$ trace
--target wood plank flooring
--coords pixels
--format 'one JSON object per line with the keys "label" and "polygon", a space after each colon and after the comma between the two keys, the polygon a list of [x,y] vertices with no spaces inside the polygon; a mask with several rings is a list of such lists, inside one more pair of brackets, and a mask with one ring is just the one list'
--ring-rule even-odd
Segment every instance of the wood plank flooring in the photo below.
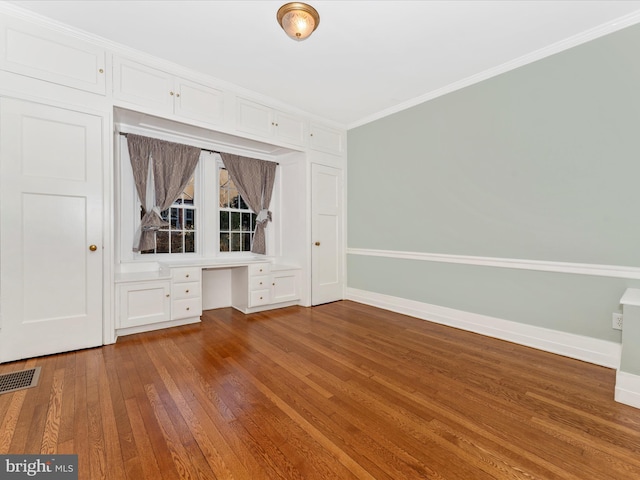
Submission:
{"label": "wood plank flooring", "polygon": [[247,316],[228,308],[204,312],[203,323],[120,338],[115,345],[0,365],[0,374],[39,365],[43,368],[37,388],[0,395],[0,453],[78,453],[80,479],[288,479],[435,479],[439,480],[532,479],[615,480],[640,478],[640,410],[613,402],[615,371],[354,303],[343,301],[312,308],[295,307]]}

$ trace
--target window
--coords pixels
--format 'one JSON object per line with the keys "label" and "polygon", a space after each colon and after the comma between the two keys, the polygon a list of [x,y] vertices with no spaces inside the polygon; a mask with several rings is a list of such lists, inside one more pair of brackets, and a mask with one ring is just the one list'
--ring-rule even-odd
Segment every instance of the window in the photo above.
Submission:
{"label": "window", "polygon": [[[194,187],[194,177],[192,177],[178,199],[174,202],[170,208],[160,213],[162,219],[169,222],[168,226],[162,228],[156,232],[156,250],[141,251],[142,254],[181,253],[191,253],[195,252],[196,221],[196,211],[194,201],[195,188]],[[141,217],[143,215],[141,206]]]}
{"label": "window", "polygon": [[219,168],[219,185],[220,245],[220,252],[249,252],[251,249],[251,240],[255,227],[256,214],[251,211],[238,192],[238,191],[225,168]]}

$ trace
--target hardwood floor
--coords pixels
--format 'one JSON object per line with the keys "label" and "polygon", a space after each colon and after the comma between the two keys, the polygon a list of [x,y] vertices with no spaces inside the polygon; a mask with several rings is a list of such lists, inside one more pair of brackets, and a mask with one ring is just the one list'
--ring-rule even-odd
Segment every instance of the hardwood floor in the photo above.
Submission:
{"label": "hardwood floor", "polygon": [[78,453],[80,479],[419,479],[559,479],[596,480],[640,478],[640,410],[613,402],[615,371],[346,301],[310,308],[297,307],[245,316],[229,308],[205,312],[201,324],[123,337],[115,345],[0,365],[0,373],[41,365],[40,385],[31,389],[0,395],[0,453]]}

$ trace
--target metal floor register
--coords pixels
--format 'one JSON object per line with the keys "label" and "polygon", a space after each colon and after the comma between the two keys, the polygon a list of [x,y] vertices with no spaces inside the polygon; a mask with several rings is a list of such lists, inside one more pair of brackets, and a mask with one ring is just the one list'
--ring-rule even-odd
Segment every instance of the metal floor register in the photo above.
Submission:
{"label": "metal floor register", "polygon": [[41,367],[37,367],[29,369],[0,375],[0,394],[16,391],[33,387],[37,385],[40,373]]}

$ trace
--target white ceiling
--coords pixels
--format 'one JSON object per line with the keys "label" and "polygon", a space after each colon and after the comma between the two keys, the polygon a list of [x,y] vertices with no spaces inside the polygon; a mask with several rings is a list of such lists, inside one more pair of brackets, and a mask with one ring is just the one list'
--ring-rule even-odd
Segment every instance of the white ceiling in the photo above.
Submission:
{"label": "white ceiling", "polygon": [[310,113],[349,127],[358,125],[439,94],[640,21],[640,1],[539,1],[345,1],[307,0],[321,15],[319,28],[308,40],[298,43],[288,38],[276,23],[276,11],[286,1],[198,1],[108,0],[44,1],[20,0],[11,3],[97,35],[276,99]]}

